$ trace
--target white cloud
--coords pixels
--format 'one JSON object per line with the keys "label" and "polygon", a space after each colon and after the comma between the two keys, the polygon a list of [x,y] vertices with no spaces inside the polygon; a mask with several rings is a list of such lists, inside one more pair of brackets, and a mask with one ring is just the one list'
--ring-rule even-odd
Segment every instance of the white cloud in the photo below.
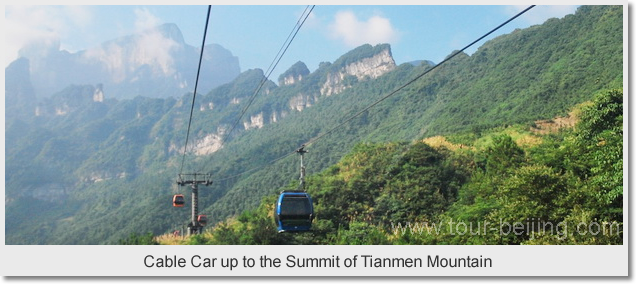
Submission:
{"label": "white cloud", "polygon": [[148,10],[148,9],[134,9],[135,18],[134,25],[135,33],[139,35],[136,39],[133,46],[120,46],[117,42],[112,42],[106,46],[101,46],[89,49],[84,53],[84,57],[89,60],[97,60],[106,66],[115,83],[125,79],[138,68],[144,65],[150,66],[155,74],[170,75],[175,72],[175,62],[171,54],[172,49],[178,47],[177,41],[167,38],[156,29],[154,29],[164,22]]}
{"label": "white cloud", "polygon": [[135,50],[134,59],[139,66],[146,64],[155,67],[155,71],[162,74],[169,75],[175,72],[174,60],[171,54],[171,50],[179,45],[173,40],[165,37],[158,32],[154,31],[150,33],[146,33],[138,39],[137,46],[138,48]]}
{"label": "white cloud", "polygon": [[26,6],[18,5],[16,6],[5,6],[5,35],[4,54],[5,66],[17,58],[20,49],[28,45],[37,46],[47,49],[59,49],[60,41],[71,36],[75,35],[90,22],[92,18],[90,9],[86,6]]}
{"label": "white cloud", "polygon": [[[18,58],[18,53],[21,48],[27,45],[37,42],[59,42],[59,33],[54,28],[59,25],[51,19],[46,7],[28,6],[7,6],[5,9],[5,43],[4,47],[5,67],[14,60]],[[50,23],[50,28],[45,25],[48,22]]]}
{"label": "white cloud", "polygon": [[163,23],[161,19],[152,14],[149,10],[144,8],[135,10],[136,19],[135,24],[136,31],[142,34],[137,43],[137,47],[135,54],[135,62],[141,65],[146,64],[154,66],[156,71],[160,71],[167,75],[174,73],[174,61],[170,53],[173,48],[177,47],[177,43],[173,40],[165,37],[153,28],[155,28]]}
{"label": "white cloud", "polygon": [[331,36],[336,39],[341,40],[349,47],[355,47],[363,44],[394,43],[398,38],[399,33],[391,24],[389,19],[379,16],[373,16],[365,21],[359,20],[355,14],[349,11],[341,11],[336,14],[334,21],[330,26]]}
{"label": "white cloud", "polygon": [[147,9],[143,8],[144,9],[135,9],[134,13],[136,17],[135,20],[135,28],[136,32],[142,32],[146,30],[154,28],[162,23],[160,19],[154,15]]}
{"label": "white cloud", "polygon": [[[547,20],[551,18],[561,18],[568,14],[574,14],[578,6],[576,5],[538,5],[533,8],[519,18],[521,20],[531,25],[542,24]],[[506,12],[512,16],[527,8],[529,6],[523,6],[518,5],[514,6],[506,6]]]}

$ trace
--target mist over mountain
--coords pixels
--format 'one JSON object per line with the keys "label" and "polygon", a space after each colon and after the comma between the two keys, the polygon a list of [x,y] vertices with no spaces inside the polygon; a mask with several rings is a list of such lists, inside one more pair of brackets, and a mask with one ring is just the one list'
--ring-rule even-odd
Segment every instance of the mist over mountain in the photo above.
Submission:
{"label": "mist over mountain", "polygon": [[[121,99],[141,96],[154,98],[179,97],[188,92],[193,91],[200,51],[200,47],[194,47],[185,43],[180,30],[175,24],[164,24],[153,29],[105,42],[98,46],[74,53],[60,49],[60,42],[37,42],[23,48],[19,52],[19,57],[29,59],[29,74],[20,74],[20,77],[29,76],[20,80],[31,80],[37,98],[48,97],[70,85],[93,84],[101,84],[108,97]],[[205,92],[232,80],[240,73],[239,59],[226,49],[216,44],[205,45],[198,92]],[[6,76],[18,76],[13,73]]]}
{"label": "mist over mountain", "polygon": [[29,76],[29,60],[25,58],[21,58],[11,63],[5,70],[5,116],[15,118],[20,118],[27,119],[32,116],[32,112],[27,110],[33,110],[36,102],[35,92]]}
{"label": "mist over mountain", "polygon": [[[238,73],[238,60],[222,48],[206,48],[206,64],[223,59],[236,68],[224,83],[212,88],[212,74],[223,70],[208,66],[199,84],[210,84],[209,89],[201,87],[195,104],[184,170],[212,173],[215,184],[200,191],[200,208],[212,225],[256,207],[264,197],[274,194],[298,179],[298,160],[278,159],[314,138],[333,130],[307,149],[307,174],[329,176],[330,172],[323,173],[362,143],[403,143],[439,135],[456,134],[462,137],[479,137],[485,130],[512,124],[532,125],[536,120],[548,120],[568,113],[572,106],[588,101],[600,90],[623,87],[622,7],[582,6],[576,14],[501,36],[487,42],[472,55],[462,54],[336,129],[334,127],[432,67],[429,61],[396,65],[389,44],[362,45],[329,62],[325,61],[312,73],[300,60],[274,81],[265,80],[263,70],[253,69]],[[174,181],[183,157],[186,132],[192,99],[191,89],[176,83],[191,84],[184,72],[194,72],[198,55],[196,48],[186,46],[174,25],[164,25],[159,29],[111,41],[93,49],[71,54],[53,48],[37,56],[37,50],[24,50],[25,57],[5,68],[6,123],[5,236],[6,244],[112,244],[134,232],[160,234],[179,228],[188,221],[187,208],[174,209],[170,203],[172,195],[187,190],[176,186]],[[320,194],[332,196],[346,207],[347,199],[337,191],[344,186],[320,188]],[[71,76],[63,75],[55,60],[66,65]],[[385,205],[401,204],[397,193]],[[98,75],[110,81],[81,81]],[[250,98],[261,83],[261,92],[250,102]],[[170,48],[157,50],[151,48],[158,43]],[[72,66],[85,68],[82,75]],[[399,165],[400,158],[386,164]],[[236,121],[236,129],[225,137]],[[350,164],[360,164],[356,158]]]}

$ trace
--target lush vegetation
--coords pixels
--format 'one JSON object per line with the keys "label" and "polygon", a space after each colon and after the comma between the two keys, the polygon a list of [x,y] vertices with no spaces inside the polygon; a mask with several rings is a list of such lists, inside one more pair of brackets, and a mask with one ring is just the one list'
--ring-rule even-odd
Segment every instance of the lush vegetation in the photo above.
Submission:
{"label": "lush vegetation", "polygon": [[279,76],[278,80],[281,85],[285,78],[291,76],[295,77],[302,76],[302,77],[306,76],[311,73],[310,72],[306,65],[303,62],[299,61],[293,65],[286,71]]}
{"label": "lush vegetation", "polygon": [[135,233],[131,233],[131,235],[130,235],[125,239],[120,240],[118,244],[121,245],[156,245],[160,244],[154,239],[154,237],[152,233],[148,233],[144,235],[138,235]]}
{"label": "lush vegetation", "polygon": [[[290,236],[265,233],[274,229],[270,214],[274,194],[297,181],[298,163],[293,156],[271,162],[293,151],[431,67],[427,65],[404,64],[376,79],[345,80],[346,90],[326,97],[320,91],[329,75],[350,63],[386,50],[389,45],[361,46],[332,63],[325,63],[294,85],[280,86],[264,79],[262,70],[247,70],[231,83],[197,95],[189,147],[199,147],[228,132],[261,82],[265,84],[221,149],[216,152],[196,155],[188,148],[184,172],[199,171],[213,173],[214,185],[201,188],[200,209],[216,226],[212,237],[199,236],[200,242],[229,243],[242,226],[264,232],[244,235],[238,243],[461,243],[463,238],[398,237],[386,233],[391,222],[431,222],[443,218],[509,218],[522,218],[508,208],[488,190],[499,189],[523,200],[515,188],[525,186],[561,203],[549,205],[562,211],[539,216],[544,220],[621,220],[622,166],[622,149],[615,135],[623,126],[608,127],[607,118],[622,110],[622,106],[606,114],[581,118],[580,127],[590,130],[531,138],[523,133],[537,121],[564,115],[575,105],[591,100],[598,91],[622,87],[623,75],[622,6],[583,6],[575,14],[490,40],[471,56],[461,55],[306,148],[310,191],[316,197],[320,214],[313,233]],[[140,97],[120,101],[109,99],[93,101],[94,86],[73,86],[37,104],[43,112],[38,116],[17,97],[29,93],[29,82],[10,83],[5,90],[11,113],[24,115],[6,117],[5,235],[7,244],[116,244],[135,233],[158,235],[180,229],[188,222],[189,207],[172,208],[171,195],[188,191],[173,183],[180,168],[192,94],[176,99],[152,99]],[[440,135],[445,136],[447,149],[409,142]],[[540,189],[528,187],[538,175],[567,187],[545,184]],[[244,124],[260,116],[264,125],[246,130]],[[299,98],[307,102],[301,112],[290,104]],[[518,148],[507,137],[492,137],[497,133],[509,135]],[[603,201],[604,208],[585,205]],[[506,242],[525,242],[530,240],[512,238]],[[589,244],[601,240],[578,239]],[[464,145],[458,151],[453,145]],[[338,211],[332,204],[343,206]]]}
{"label": "lush vegetation", "polygon": [[[540,135],[518,126],[494,129],[467,145],[439,144],[428,140],[413,143],[359,144],[337,164],[308,178],[308,191],[314,198],[316,217],[313,231],[300,234],[277,234],[272,215],[275,196],[266,196],[257,209],[247,211],[218,225],[207,234],[189,239],[193,244],[623,244],[623,179],[622,90],[612,90],[598,94],[593,102],[580,107],[577,127]],[[516,132],[518,141],[533,138],[538,142],[521,146],[509,135]]]}

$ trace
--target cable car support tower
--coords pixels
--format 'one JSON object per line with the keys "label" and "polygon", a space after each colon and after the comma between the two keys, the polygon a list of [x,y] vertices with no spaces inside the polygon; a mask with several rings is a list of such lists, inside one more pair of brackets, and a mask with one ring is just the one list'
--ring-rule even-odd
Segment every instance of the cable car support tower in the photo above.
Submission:
{"label": "cable car support tower", "polygon": [[305,145],[303,145],[296,151],[300,156],[300,181],[299,188],[304,192],[306,191],[305,184],[305,168],[303,159],[303,155],[309,151],[304,150]]}
{"label": "cable car support tower", "polygon": [[198,219],[198,187],[201,183],[201,185],[209,186],[213,183],[211,178],[211,174],[192,173],[194,174],[179,174],[178,177],[177,184],[180,186],[191,185],[192,193],[192,212],[191,221],[188,225],[188,235],[198,234],[202,232],[203,226]]}

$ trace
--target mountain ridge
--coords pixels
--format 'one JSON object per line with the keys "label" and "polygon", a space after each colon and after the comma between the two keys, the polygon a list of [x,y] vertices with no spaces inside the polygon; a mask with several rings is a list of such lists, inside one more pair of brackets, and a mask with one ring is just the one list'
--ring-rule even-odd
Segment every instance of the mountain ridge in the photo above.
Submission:
{"label": "mountain ridge", "polygon": [[[170,195],[185,191],[173,184],[180,165],[192,94],[187,94],[179,98],[138,98],[122,100],[110,98],[105,86],[103,101],[95,100],[96,86],[77,85],[65,91],[81,93],[87,107],[61,115],[43,116],[30,121],[6,117],[6,187],[7,243],[54,244],[80,244],[113,243],[132,232],[164,233],[184,224],[187,214],[170,207]],[[334,130],[307,148],[307,174],[317,173],[336,163],[360,142],[410,141],[448,133],[478,135],[483,130],[509,123],[529,124],[539,119],[549,119],[590,98],[595,91],[622,85],[622,65],[614,64],[622,59],[622,33],[610,32],[623,23],[620,6],[582,7],[575,15],[492,39],[472,55],[462,54],[392,97]],[[214,174],[214,186],[201,191],[200,208],[213,224],[258,205],[262,197],[275,193],[297,179],[297,162],[289,158],[277,160],[313,138],[320,135],[428,69],[430,65],[401,64],[375,78],[343,72],[350,63],[360,62],[369,57],[350,53],[331,63],[323,62],[319,68],[291,85],[277,85],[269,79],[224,145],[215,149],[219,138],[238,117],[256,88],[264,78],[261,69],[246,70],[234,80],[198,97],[194,109],[190,145],[185,157],[185,172],[202,170]],[[320,90],[331,76],[345,74],[340,82],[341,91],[327,95]],[[30,223],[25,221],[20,211],[36,205],[38,214],[46,215]],[[374,55],[390,52],[390,46],[380,46]],[[357,51],[372,50],[374,46],[366,46]],[[589,70],[579,70],[579,66],[591,66]]]}
{"label": "mountain ridge", "polygon": [[[29,79],[33,82],[37,99],[46,98],[69,85],[100,84],[109,98],[132,98],[136,96],[157,97],[179,97],[193,89],[200,49],[186,44],[178,27],[174,24],[163,24],[163,25],[134,34],[107,41],[97,46],[73,53],[60,49],[59,42],[34,44],[20,49],[20,57],[29,59],[30,67]],[[206,92],[219,85],[233,80],[240,72],[239,60],[228,50],[217,44],[207,44],[205,50],[201,70],[200,91]]]}

